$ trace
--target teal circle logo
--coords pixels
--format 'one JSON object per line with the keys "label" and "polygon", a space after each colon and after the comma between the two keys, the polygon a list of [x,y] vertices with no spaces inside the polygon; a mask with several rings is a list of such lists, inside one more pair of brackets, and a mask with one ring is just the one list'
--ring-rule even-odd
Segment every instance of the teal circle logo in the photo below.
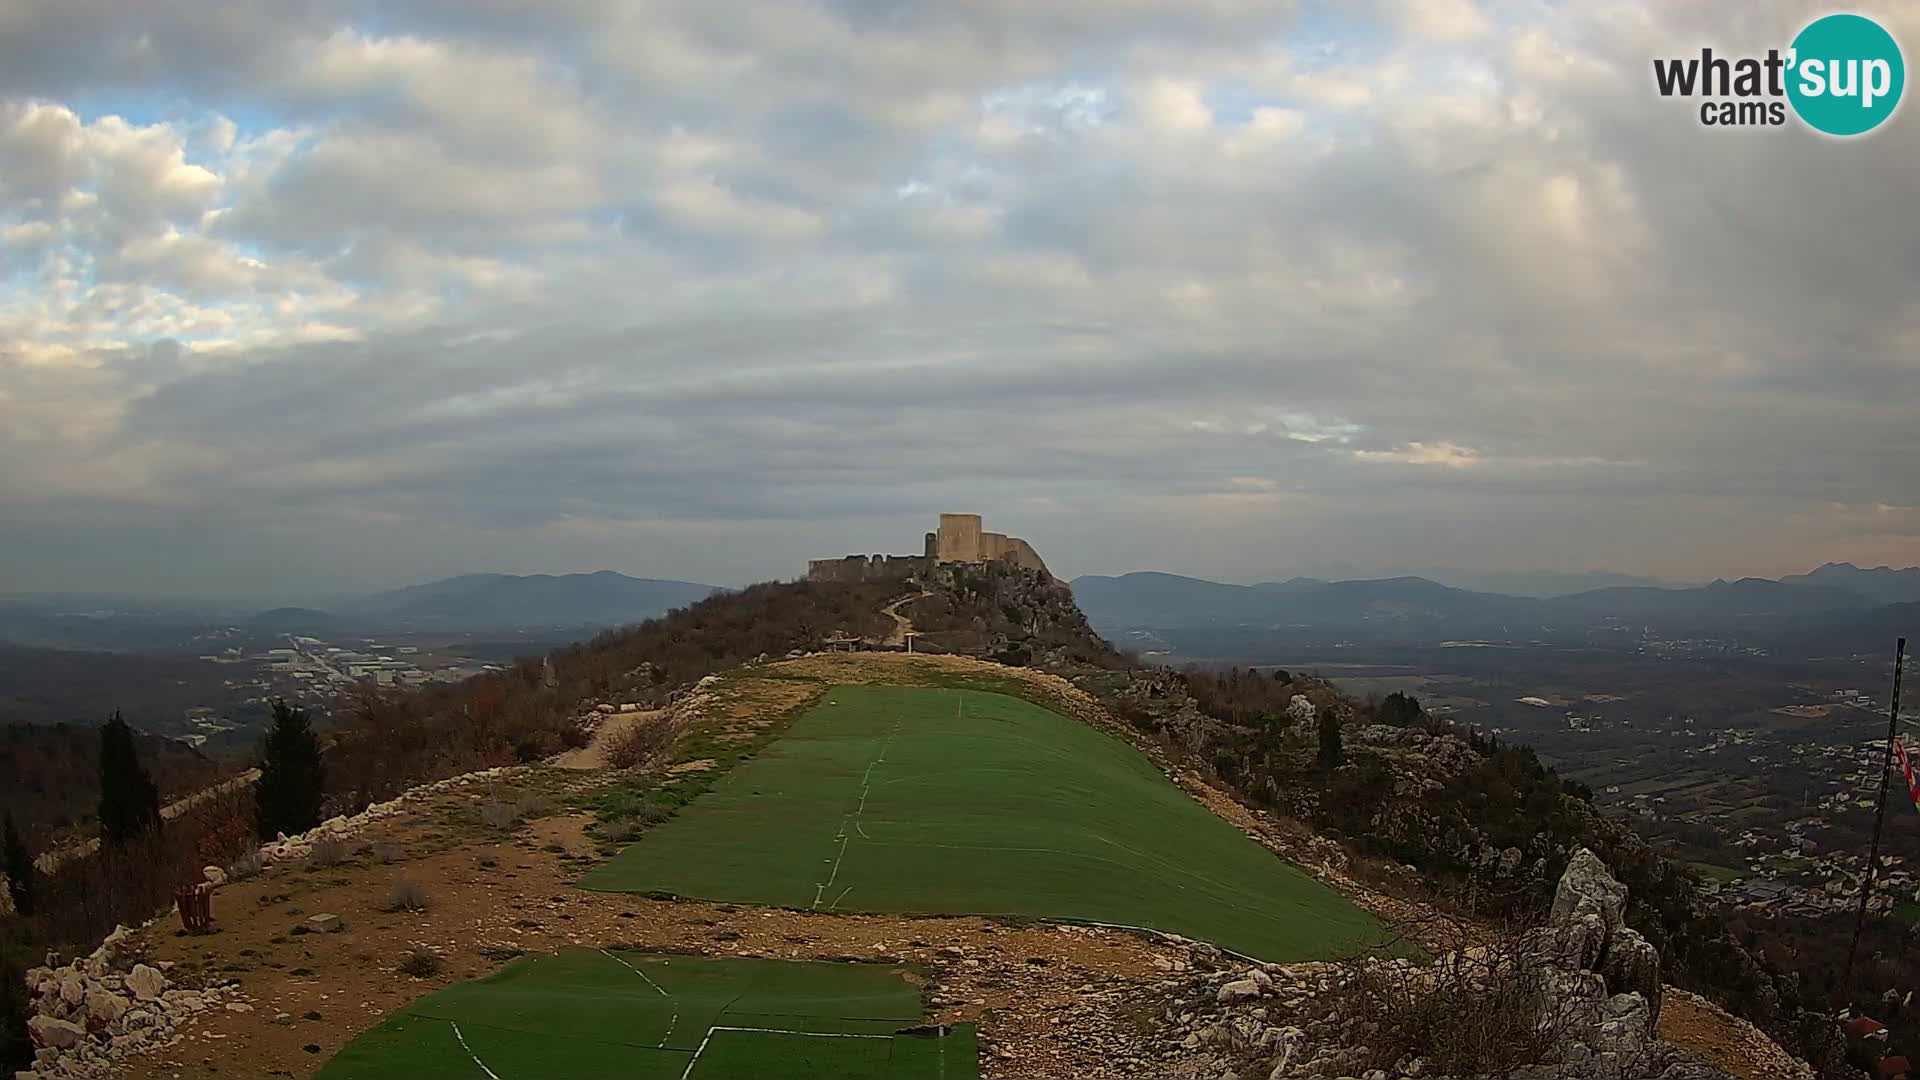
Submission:
{"label": "teal circle logo", "polygon": [[1810,23],[1793,39],[1787,90],[1793,108],[1806,124],[1830,136],[1853,136],[1871,131],[1893,114],[1902,96],[1905,78],[1903,54],[1893,37],[1874,20],[1854,14],[1833,14]]}

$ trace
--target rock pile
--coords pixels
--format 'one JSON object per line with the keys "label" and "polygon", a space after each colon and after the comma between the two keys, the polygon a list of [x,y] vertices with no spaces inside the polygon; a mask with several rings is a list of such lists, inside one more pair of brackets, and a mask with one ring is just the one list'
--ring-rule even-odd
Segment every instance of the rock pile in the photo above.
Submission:
{"label": "rock pile", "polygon": [[119,926],[91,955],[65,965],[35,967],[26,972],[24,982],[32,998],[27,1028],[36,1048],[33,1069],[16,1074],[16,1080],[53,1080],[57,1078],[102,1078],[120,1075],[119,1062],[130,1055],[156,1050],[178,1042],[180,1026],[196,1014],[222,1007],[241,1012],[252,1008],[233,982],[201,990],[176,987],[162,970],[124,955],[131,930]]}
{"label": "rock pile", "polygon": [[305,833],[291,838],[283,834],[260,848],[258,854],[263,861],[273,862],[304,858],[311,852],[316,842],[325,839],[346,839],[375,822],[401,813],[408,805],[475,782],[504,779],[525,770],[523,766],[501,766],[461,775],[415,787],[388,801],[373,804],[357,814],[331,818]]}

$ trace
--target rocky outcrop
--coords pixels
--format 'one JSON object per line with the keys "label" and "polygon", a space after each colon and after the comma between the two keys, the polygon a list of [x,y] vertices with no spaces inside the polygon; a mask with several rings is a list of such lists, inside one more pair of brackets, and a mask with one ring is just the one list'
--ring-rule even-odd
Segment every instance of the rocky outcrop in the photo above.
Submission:
{"label": "rocky outcrop", "polygon": [[1663,996],[1658,951],[1623,923],[1627,891],[1592,852],[1581,849],[1561,876],[1548,923],[1516,940],[1446,954],[1426,966],[1399,959],[1234,968],[1200,963],[1159,1011],[1168,1060],[1177,1075],[1279,1080],[1346,1077],[1420,1077],[1436,1080],[1480,1080],[1485,1074],[1448,1075],[1418,1054],[1379,1050],[1395,1037],[1396,1016],[1374,1014],[1356,987],[1361,981],[1390,986],[1402,1001],[1417,1002],[1436,996],[1467,1002],[1458,1023],[1475,1023],[1476,1000],[1521,1010],[1511,1030],[1547,1033],[1529,1060],[1503,1063],[1502,1076],[1514,1080],[1733,1080],[1724,1073],[1659,1040],[1654,1027]]}
{"label": "rocky outcrop", "polygon": [[1538,951],[1568,969],[1599,974],[1611,993],[1637,993],[1646,1001],[1649,1025],[1657,1021],[1661,1004],[1660,955],[1651,943],[1625,924],[1626,889],[1589,849],[1577,849],[1558,883],[1547,926],[1536,934]]}
{"label": "rocky outcrop", "polygon": [[233,983],[198,989],[174,986],[161,969],[138,962],[129,947],[132,931],[120,926],[91,955],[62,966],[34,967],[25,973],[24,981],[32,1000],[27,1027],[36,1049],[33,1068],[23,1075],[35,1080],[114,1077],[123,1073],[120,1061],[177,1043],[181,1027],[199,1013],[224,1007],[245,1007],[244,996]]}

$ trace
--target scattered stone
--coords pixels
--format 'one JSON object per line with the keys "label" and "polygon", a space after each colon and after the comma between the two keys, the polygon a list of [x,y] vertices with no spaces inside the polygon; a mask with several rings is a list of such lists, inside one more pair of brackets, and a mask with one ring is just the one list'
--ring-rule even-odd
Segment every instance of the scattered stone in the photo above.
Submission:
{"label": "scattered stone", "polygon": [[121,955],[133,932],[120,926],[92,953],[63,966],[33,969],[24,981],[32,996],[27,1027],[37,1047],[33,1072],[41,1078],[107,1078],[125,1072],[115,1063],[178,1039],[178,1029],[198,1013],[225,1003],[247,1009],[235,982],[201,990],[169,988],[163,970],[143,963],[128,965]]}
{"label": "scattered stone", "polygon": [[55,1049],[64,1049],[78,1045],[86,1036],[86,1030],[77,1024],[43,1015],[37,1015],[30,1018],[27,1025],[32,1039],[37,1046]]}
{"label": "scattered stone", "polygon": [[85,1002],[87,1014],[91,1021],[100,1025],[110,1024],[126,1015],[130,1007],[128,1000],[120,995],[102,988],[88,991]]}
{"label": "scattered stone", "polygon": [[1249,978],[1222,983],[1217,992],[1216,999],[1220,1004],[1229,1004],[1258,999],[1261,994],[1260,984]]}
{"label": "scattered stone", "polygon": [[158,997],[165,987],[166,979],[160,971],[143,963],[135,965],[125,981],[127,989],[131,992],[136,1000],[144,1002],[151,1001]]}
{"label": "scattered stone", "polygon": [[340,916],[330,913],[323,913],[308,917],[304,924],[307,931],[311,933],[330,933],[344,930],[344,923]]}

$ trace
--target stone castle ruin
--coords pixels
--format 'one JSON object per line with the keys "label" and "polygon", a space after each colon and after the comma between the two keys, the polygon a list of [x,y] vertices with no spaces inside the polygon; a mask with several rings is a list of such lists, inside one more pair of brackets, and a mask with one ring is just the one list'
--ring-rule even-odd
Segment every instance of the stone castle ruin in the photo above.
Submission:
{"label": "stone castle ruin", "polygon": [[983,531],[981,515],[965,513],[941,513],[937,531],[925,533],[923,554],[914,556],[898,555],[850,555],[842,558],[810,560],[806,579],[813,581],[848,582],[894,580],[920,575],[940,563],[1004,562],[1049,574],[1047,567],[1033,547],[1021,538]]}

